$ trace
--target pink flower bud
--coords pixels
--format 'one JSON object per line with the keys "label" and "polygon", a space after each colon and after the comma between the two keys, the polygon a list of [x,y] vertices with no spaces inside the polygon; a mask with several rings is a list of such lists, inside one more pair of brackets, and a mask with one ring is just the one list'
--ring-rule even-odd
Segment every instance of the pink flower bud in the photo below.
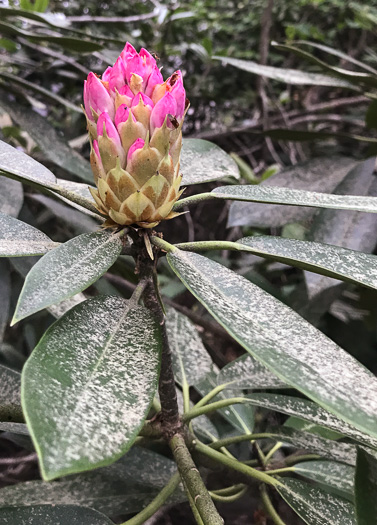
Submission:
{"label": "pink flower bud", "polygon": [[121,56],[125,63],[126,64],[133,56],[137,55],[137,53],[134,47],[128,42],[127,42],[120,56]]}
{"label": "pink flower bud", "polygon": [[119,56],[113,67],[109,77],[109,88],[114,92],[115,88],[119,91],[125,84],[126,71],[124,63],[122,58]]}
{"label": "pink flower bud", "polygon": [[176,116],[179,120],[183,117],[185,109],[186,99],[186,93],[183,84],[182,75],[180,71],[176,71],[167,81],[168,86],[172,89],[170,91],[175,99],[177,104],[177,109]]}
{"label": "pink flower bud", "polygon": [[[171,115],[175,117],[177,110],[177,104],[175,99],[171,93],[167,92],[157,103],[154,107],[151,114],[150,122],[151,134],[156,128],[160,128],[163,124],[167,116]],[[172,125],[168,116],[167,121],[168,127],[172,129],[174,128],[173,123]]]}
{"label": "pink flower bud", "polygon": [[145,94],[149,97],[151,97],[154,89],[157,84],[162,84],[163,82],[163,78],[161,73],[157,65],[157,63],[153,68],[151,73],[148,79],[145,89]]}
{"label": "pink flower bud", "polygon": [[141,92],[138,92],[133,98],[131,103],[131,107],[133,107],[139,104],[141,98],[144,105],[148,106],[152,109],[154,106],[153,102],[148,96]]}
{"label": "pink flower bud", "polygon": [[102,79],[104,82],[108,82],[110,80],[110,76],[113,68],[109,66],[102,75]]}
{"label": "pink flower bud", "polygon": [[90,120],[94,121],[91,109],[93,109],[98,114],[106,111],[112,118],[114,115],[114,106],[112,98],[100,80],[92,71],[88,76],[88,78],[84,86],[84,102],[86,114]]}
{"label": "pink flower bud", "polygon": [[139,138],[133,143],[129,149],[127,156],[127,161],[131,161],[130,160],[136,150],[143,148],[145,144],[145,142],[143,139]]}
{"label": "pink flower bud", "polygon": [[106,112],[103,112],[99,117],[97,123],[97,131],[98,137],[104,136],[106,132],[107,137],[115,141],[115,143],[120,145],[120,138],[116,128],[114,125],[112,120]]}
{"label": "pink flower bud", "polygon": [[132,75],[139,75],[142,79],[142,88],[145,89],[146,84],[153,69],[156,64],[155,60],[149,52],[142,48],[139,54],[136,54],[129,59],[126,65],[126,80],[130,85]]}
{"label": "pink flower bud", "polygon": [[[120,124],[127,121],[129,116],[130,111],[129,107],[125,104],[122,104],[117,110],[115,116],[115,126],[118,128]],[[136,119],[132,116],[134,121],[136,121]]]}

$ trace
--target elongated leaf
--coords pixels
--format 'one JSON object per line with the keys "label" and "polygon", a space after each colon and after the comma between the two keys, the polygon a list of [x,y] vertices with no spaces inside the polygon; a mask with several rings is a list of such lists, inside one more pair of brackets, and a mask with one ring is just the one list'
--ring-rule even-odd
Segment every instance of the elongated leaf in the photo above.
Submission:
{"label": "elongated leaf", "polygon": [[[337,156],[315,158],[284,169],[261,183],[261,187],[283,187],[292,189],[331,193],[356,163],[353,158]],[[279,205],[241,202],[236,201],[231,204],[229,212],[228,225],[249,225],[257,227],[280,227],[289,223],[304,221],[308,221],[319,211],[314,208],[310,208],[298,206],[283,206]]]}
{"label": "elongated leaf", "polygon": [[294,472],[317,483],[325,490],[329,492],[332,492],[350,501],[354,501],[354,486],[355,468],[351,466],[331,461],[315,460],[317,461],[308,461],[299,463],[294,466]]}
{"label": "elongated leaf", "polygon": [[8,104],[8,107],[5,102],[1,106],[21,128],[27,131],[43,152],[46,158],[57,166],[87,182],[93,183],[93,174],[89,162],[72,148],[60,137],[55,129],[47,120],[37,113],[26,107],[22,107]]}
{"label": "elongated leaf", "polygon": [[284,423],[284,427],[290,428],[302,431],[316,434],[326,439],[335,440],[343,439],[346,436],[328,428],[308,421],[294,416],[289,416],[287,420]]}
{"label": "elongated leaf", "polygon": [[377,483],[377,453],[360,447],[357,454],[357,463],[355,481],[355,497],[356,503],[357,525],[370,525],[373,523],[377,523],[377,501],[376,497]]}
{"label": "elongated leaf", "polygon": [[96,525],[114,525],[112,521],[102,514],[92,509],[70,505],[62,505],[58,506],[52,505],[42,506],[22,507],[7,507],[0,509],[0,520],[9,525],[58,525],[81,525],[85,524]]}
{"label": "elongated leaf", "polygon": [[220,60],[225,64],[230,65],[242,70],[268,78],[282,82],[295,85],[311,85],[322,86],[341,87],[354,90],[358,89],[352,83],[342,79],[334,78],[329,75],[320,74],[307,72],[298,70],[279,68],[259,64],[255,62],[228,57],[215,56],[212,58]]}
{"label": "elongated leaf", "polygon": [[206,374],[211,372],[212,368],[212,361],[195,327],[187,317],[172,308],[167,308],[167,316],[166,325],[169,341],[173,355],[172,354],[174,374],[176,381],[182,385],[184,376],[189,385],[193,385],[206,376]]}
{"label": "elongated leaf", "polygon": [[[127,454],[112,465],[81,474],[70,476],[58,481],[48,482],[37,480],[6,487],[0,490],[0,507],[7,506],[62,505],[68,501],[74,505],[90,507],[98,511],[111,516],[137,512],[147,505],[167,483],[176,470],[176,464],[167,458],[147,449],[133,447]],[[182,491],[178,490],[173,501],[181,501],[185,499]]]}
{"label": "elongated leaf", "polygon": [[377,257],[372,255],[353,250],[319,242],[313,242],[267,236],[255,236],[241,239],[237,241],[251,249],[251,253],[270,259],[289,264],[319,274],[359,284],[372,288],[377,288]]}
{"label": "elongated leaf", "polygon": [[48,329],[25,365],[22,376],[22,403],[26,420],[39,456],[43,478],[49,480],[71,473],[76,473],[111,464],[130,448],[147,414],[157,386],[161,345],[160,330],[152,315],[144,308],[115,297],[99,296],[76,306]]}
{"label": "elongated leaf", "polygon": [[17,217],[21,209],[23,202],[23,189],[21,184],[17,181],[7,179],[0,175],[0,213]]}
{"label": "elongated leaf", "polygon": [[52,27],[60,27],[58,28],[68,27],[70,24],[69,20],[65,17],[63,13],[38,13],[21,9],[16,9],[15,7],[9,8],[1,6],[0,9],[0,15],[5,18],[9,16],[13,18],[13,17],[17,16],[37,21],[48,25]]}
{"label": "elongated leaf", "polygon": [[273,427],[268,430],[273,434],[275,439],[277,439],[298,449],[302,449],[311,454],[317,454],[325,458],[349,465],[354,466],[356,465],[356,460],[357,448],[354,444],[343,443],[323,438],[315,434],[299,431],[284,427]]}
{"label": "elongated leaf", "polygon": [[5,422],[0,422],[0,430],[25,436],[29,436],[30,434],[27,428],[27,425],[23,423]]}
{"label": "elongated leaf", "polygon": [[[5,329],[8,323],[9,309],[10,305],[11,291],[11,286],[9,265],[8,261],[4,260],[0,260],[0,297],[1,301],[0,316],[0,346],[2,342]],[[0,226],[1,224],[1,215],[0,217]],[[1,236],[1,229],[0,234]],[[1,246],[1,239],[0,244]]]}
{"label": "elongated leaf", "polygon": [[0,257],[10,257],[32,255],[42,255],[55,248],[61,244],[52,241],[47,235],[35,228],[10,216],[0,213]]}
{"label": "elongated leaf", "polygon": [[61,245],[54,250],[48,253],[38,261],[27,276],[17,304],[16,311],[12,322],[14,323],[36,312],[66,299],[85,289],[99,278],[116,260],[122,249],[122,243],[119,235],[102,230],[93,233],[83,234]]}
{"label": "elongated leaf", "polygon": [[308,525],[356,525],[356,519],[353,505],[341,498],[331,495],[324,491],[301,481],[292,479],[283,479],[283,486],[276,487],[281,496]]}
{"label": "elongated leaf", "polygon": [[208,141],[200,139],[183,139],[181,159],[181,168],[183,176],[182,184],[185,186],[195,184],[213,181],[231,177],[238,179],[240,177],[237,165],[231,157],[218,146]]}
{"label": "elongated leaf", "polygon": [[330,429],[334,431],[373,447],[377,449],[377,440],[359,431],[314,403],[300,398],[275,394],[259,394],[255,393],[247,396],[251,403],[264,408],[300,418]]}
{"label": "elongated leaf", "polygon": [[246,354],[231,362],[221,369],[217,377],[217,382],[219,385],[227,383],[231,383],[230,388],[237,387],[241,389],[266,389],[285,388],[288,386],[281,379],[274,375],[266,367],[256,360],[249,354]]}
{"label": "elongated leaf", "polygon": [[[216,319],[247,351],[285,382],[298,389],[327,410],[369,435],[377,437],[377,379],[353,358],[288,307],[244,278],[215,262],[195,253],[183,252],[175,248],[167,257],[169,263],[175,272],[188,288]],[[352,391],[352,399],[348,398]]]}
{"label": "elongated leaf", "polygon": [[21,377],[20,373],[13,370],[2,365],[0,365],[0,403],[15,404],[20,404],[20,397]]}
{"label": "elongated leaf", "polygon": [[214,198],[254,202],[259,202],[281,204],[295,206],[304,206],[345,210],[350,210],[374,213],[377,213],[377,198],[364,196],[352,195],[335,195],[290,189],[282,187],[273,187],[249,185],[237,186],[216,187],[211,193]]}

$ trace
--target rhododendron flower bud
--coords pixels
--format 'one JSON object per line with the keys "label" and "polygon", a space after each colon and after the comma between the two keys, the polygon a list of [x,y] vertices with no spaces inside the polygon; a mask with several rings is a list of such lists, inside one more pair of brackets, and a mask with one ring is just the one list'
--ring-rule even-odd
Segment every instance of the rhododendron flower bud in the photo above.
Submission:
{"label": "rhododendron flower bud", "polygon": [[153,56],[145,48],[138,53],[128,42],[114,65],[107,68],[101,78],[90,72],[84,86],[84,105],[92,148],[90,160],[97,189],[90,190],[100,212],[108,217],[107,225],[136,225],[151,229],[162,220],[172,218],[178,214],[171,212],[174,204],[181,194],[180,156],[182,140],[182,124],[188,107],[181,72],[177,71],[165,82]]}

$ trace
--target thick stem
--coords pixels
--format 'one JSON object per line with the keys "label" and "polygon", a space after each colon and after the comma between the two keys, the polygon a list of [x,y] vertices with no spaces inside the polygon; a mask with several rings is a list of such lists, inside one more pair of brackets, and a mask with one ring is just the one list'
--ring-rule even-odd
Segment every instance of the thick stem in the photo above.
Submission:
{"label": "thick stem", "polygon": [[223,525],[224,521],[220,516],[206,488],[198,470],[193,460],[182,435],[177,433],[172,438],[169,443],[186,489],[191,497],[196,508],[204,525]]}
{"label": "thick stem", "polygon": [[275,525],[286,525],[286,523],[282,520],[273,506],[268,494],[267,489],[267,488],[263,483],[260,488],[261,496],[265,510]]}

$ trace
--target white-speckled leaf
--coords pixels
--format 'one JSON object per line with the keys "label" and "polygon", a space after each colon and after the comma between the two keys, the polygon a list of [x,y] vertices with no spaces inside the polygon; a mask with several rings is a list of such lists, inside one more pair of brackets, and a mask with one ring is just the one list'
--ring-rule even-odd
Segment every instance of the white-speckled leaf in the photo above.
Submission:
{"label": "white-speckled leaf", "polygon": [[377,256],[353,250],[319,242],[313,242],[270,236],[255,236],[241,239],[237,242],[250,248],[250,252],[265,258],[274,260],[330,277],[359,284],[376,289],[377,285]]}
{"label": "white-speckled leaf", "polygon": [[231,177],[239,179],[239,171],[236,163],[228,154],[217,145],[205,140],[199,139],[183,139],[181,158],[181,169],[183,177],[182,182],[183,186],[213,181]]}
{"label": "white-speckled leaf", "polygon": [[[348,172],[356,163],[355,159],[347,157],[335,156],[327,157],[312,158],[309,160],[284,169],[260,183],[262,187],[282,187],[300,190],[307,190],[317,192],[332,193],[335,187],[341,182]],[[256,227],[280,227],[290,223],[305,221],[310,221],[318,211],[317,209],[298,206],[286,206],[275,204],[268,204],[240,202],[235,201],[231,205],[229,211],[228,226],[243,225],[250,225]]]}
{"label": "white-speckled leaf", "polygon": [[58,303],[72,296],[85,289],[101,277],[116,260],[122,249],[122,243],[118,234],[111,233],[107,230],[101,230],[93,233],[83,234],[74,238],[48,253],[34,265],[27,276],[19,298],[12,324],[34,313],[47,307]]}
{"label": "white-speckled leaf", "polygon": [[322,408],[315,403],[304,399],[289,396],[274,394],[261,394],[257,393],[248,395],[247,397],[253,405],[280,412],[287,415],[297,417],[316,424],[317,425],[327,428],[344,435],[369,446],[377,449],[377,439],[372,438],[356,429]]}
{"label": "white-speckled leaf", "polygon": [[377,379],[351,356],[288,307],[243,277],[215,262],[200,255],[175,249],[166,257],[175,272],[188,288],[216,319],[246,350],[285,382],[299,390],[323,407],[368,435],[377,437]]}
{"label": "white-speckled leaf", "polygon": [[161,343],[160,328],[148,310],[117,297],[100,296],[88,300],[72,309],[48,329],[26,363],[22,375],[22,402],[24,414],[40,459],[41,469],[44,479],[49,480],[72,473],[76,473],[111,464],[130,448],[149,410],[158,382]]}
{"label": "white-speckled leaf", "polygon": [[354,501],[354,486],[355,468],[349,465],[339,463],[332,461],[316,460],[314,461],[306,461],[294,465],[294,472],[317,483],[325,490],[329,492],[332,492],[350,501]]}
{"label": "white-speckled leaf", "polygon": [[377,500],[376,496],[377,492],[377,453],[359,446],[357,454],[357,462],[355,480],[355,499],[357,519],[358,525],[371,525],[377,523]]}
{"label": "white-speckled leaf", "polygon": [[170,345],[172,352],[173,369],[176,381],[182,386],[184,375],[188,384],[192,385],[198,382],[212,370],[212,361],[193,323],[184,315],[171,308],[167,308],[166,326]]}
{"label": "white-speckled leaf", "polygon": [[49,237],[39,230],[30,225],[8,215],[0,213],[0,257],[13,257],[31,255],[41,255],[46,253],[59,245],[59,243],[53,242]]}
{"label": "white-speckled leaf", "polygon": [[325,458],[353,466],[356,466],[356,458],[357,448],[355,445],[346,443],[339,442],[323,438],[318,435],[307,432],[303,432],[284,427],[273,427],[268,430],[274,434],[275,439],[291,445],[295,448],[302,449],[311,454],[317,454]]}
{"label": "white-speckled leaf", "polygon": [[112,521],[102,514],[92,509],[70,505],[60,505],[62,506],[50,505],[47,506],[42,505],[38,506],[26,507],[7,507],[0,509],[0,521],[8,525],[90,525],[114,525]]}
{"label": "white-speckled leaf", "polygon": [[287,384],[284,382],[263,365],[248,354],[245,354],[231,362],[221,369],[217,377],[217,381],[219,385],[227,383],[233,383],[228,387],[232,388],[237,387],[241,389],[272,389],[287,388]]}
{"label": "white-speckled leaf", "polygon": [[[294,206],[299,206],[336,209],[343,210],[352,210],[373,213],[377,213],[377,198],[373,197],[354,195],[342,195],[319,193],[282,187],[275,187],[248,185],[223,186],[215,188],[211,193],[215,199],[219,199],[280,204]],[[232,226],[241,225],[236,223],[232,221]]]}
{"label": "white-speckled leaf", "polygon": [[27,425],[23,423],[5,422],[0,422],[0,429],[1,431],[13,433],[25,436],[29,436],[30,434],[28,430]]}
{"label": "white-speckled leaf", "polygon": [[280,481],[285,485],[276,487],[281,496],[308,525],[356,525],[356,519],[353,505],[349,502],[343,499],[301,481],[293,479],[285,479]]}
{"label": "white-speckled leaf", "polygon": [[341,87],[355,90],[359,90],[354,84],[343,79],[333,77],[329,75],[291,69],[285,68],[278,68],[266,65],[259,64],[249,60],[244,60],[236,58],[219,56],[212,56],[216,59],[219,60],[224,64],[230,65],[237,68],[245,71],[251,73],[282,82],[294,85],[307,85],[322,86]]}
{"label": "white-speckled leaf", "polygon": [[[176,471],[176,465],[173,461],[150,450],[137,447],[133,447],[128,453],[112,465],[81,474],[70,476],[58,481],[48,482],[37,480],[29,481],[0,489],[0,507],[11,505],[16,506],[26,506],[44,504],[54,504],[59,505],[70,504],[90,507],[107,515],[112,516],[138,512],[149,503],[168,482],[170,478]],[[173,497],[175,502],[184,501],[183,491],[178,489]]]}
{"label": "white-speckled leaf", "polygon": [[0,403],[13,404],[20,404],[20,397],[21,377],[20,373],[4,366],[0,364]]}
{"label": "white-speckled leaf", "polygon": [[[245,432],[249,433],[253,432],[254,426],[254,411],[253,407],[247,404],[235,404],[219,410],[217,412],[236,429],[241,432]],[[217,371],[215,367],[213,371],[207,374],[205,378],[195,384],[195,388],[203,397],[218,386],[217,377]],[[227,390],[226,393],[220,392],[213,401],[225,399],[231,395],[235,397],[243,397],[244,395],[241,390],[233,389],[231,391]]]}
{"label": "white-speckled leaf", "polygon": [[[9,264],[6,260],[0,258],[0,298],[1,302],[0,313],[0,344],[2,343],[5,330],[8,323],[9,312],[11,295],[11,284]],[[1,229],[0,231],[0,237],[1,235]],[[0,220],[1,223],[1,217]]]}
{"label": "white-speckled leaf", "polygon": [[0,175],[0,213],[11,215],[17,217],[21,209],[23,202],[23,191],[22,184],[19,182],[5,177]]}

